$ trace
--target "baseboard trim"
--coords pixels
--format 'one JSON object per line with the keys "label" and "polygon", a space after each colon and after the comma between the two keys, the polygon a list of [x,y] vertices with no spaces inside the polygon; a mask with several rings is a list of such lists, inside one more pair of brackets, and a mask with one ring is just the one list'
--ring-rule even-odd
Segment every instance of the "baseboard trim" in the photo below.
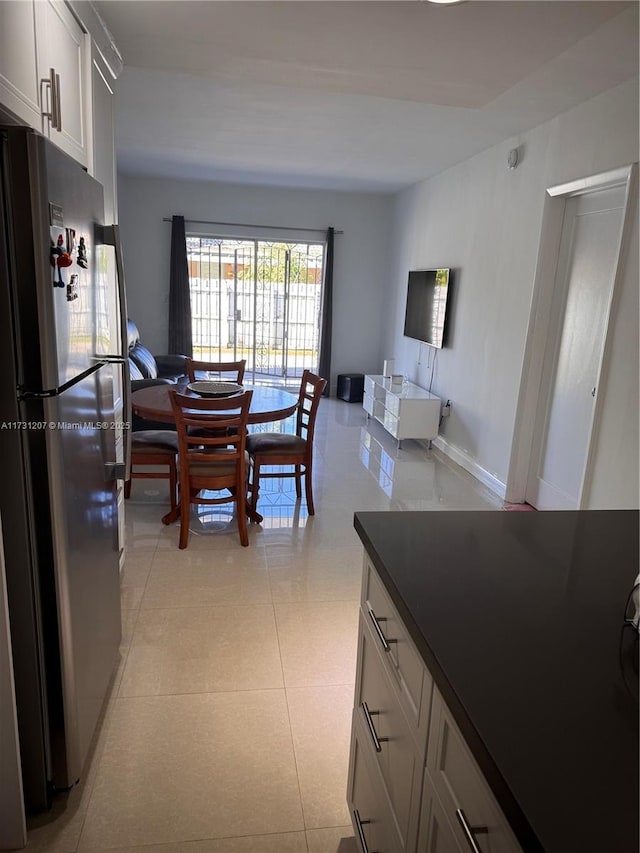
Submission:
{"label": "baseboard trim", "polygon": [[506,484],[501,481],[494,475],[480,466],[477,462],[464,451],[454,445],[449,443],[443,436],[439,435],[433,441],[433,445],[439,450],[467,471],[502,499],[504,499],[506,494]]}

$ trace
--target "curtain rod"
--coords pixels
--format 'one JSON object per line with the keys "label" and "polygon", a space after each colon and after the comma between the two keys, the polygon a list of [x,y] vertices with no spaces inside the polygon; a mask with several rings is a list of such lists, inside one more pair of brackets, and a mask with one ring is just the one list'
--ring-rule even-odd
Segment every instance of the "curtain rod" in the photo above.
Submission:
{"label": "curtain rod", "polygon": [[[185,219],[185,223],[226,226],[231,227],[237,227],[250,228],[278,230],[282,231],[287,230],[307,232],[322,233],[326,231],[326,228],[313,228],[294,226],[283,226],[261,225],[246,223],[223,222],[217,221]],[[340,235],[344,234],[344,230],[334,230],[334,235]],[[172,222],[172,217],[164,217],[162,222]]]}

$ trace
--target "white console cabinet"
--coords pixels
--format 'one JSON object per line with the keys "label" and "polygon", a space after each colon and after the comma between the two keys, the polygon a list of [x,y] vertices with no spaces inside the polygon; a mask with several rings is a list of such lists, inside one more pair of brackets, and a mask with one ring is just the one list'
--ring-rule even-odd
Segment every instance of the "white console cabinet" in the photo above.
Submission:
{"label": "white console cabinet", "polygon": [[441,402],[439,398],[422,388],[410,382],[393,384],[391,378],[380,375],[365,375],[363,406],[368,417],[372,417],[381,423],[386,430],[398,441],[398,447],[404,438],[424,439],[431,440],[437,437],[441,411]]}

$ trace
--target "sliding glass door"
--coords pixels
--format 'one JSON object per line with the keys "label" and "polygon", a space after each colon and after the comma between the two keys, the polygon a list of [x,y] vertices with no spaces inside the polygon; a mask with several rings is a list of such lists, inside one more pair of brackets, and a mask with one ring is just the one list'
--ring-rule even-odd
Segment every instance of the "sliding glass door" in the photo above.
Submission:
{"label": "sliding glass door", "polygon": [[206,360],[247,360],[247,379],[251,382],[261,381],[276,384],[296,384],[305,368],[316,370],[318,361],[319,327],[324,261],[324,244],[309,243],[187,236],[194,352],[194,357]]}

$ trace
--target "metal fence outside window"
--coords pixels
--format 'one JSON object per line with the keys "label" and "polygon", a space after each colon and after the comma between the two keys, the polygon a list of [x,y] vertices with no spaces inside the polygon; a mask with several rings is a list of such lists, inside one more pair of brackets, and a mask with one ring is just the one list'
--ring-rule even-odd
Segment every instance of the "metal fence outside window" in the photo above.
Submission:
{"label": "metal fence outside window", "polygon": [[324,244],[189,236],[186,242],[189,269],[194,357],[206,360],[228,360],[247,359],[248,380],[296,384],[305,368],[317,370],[322,286],[324,266]]}

